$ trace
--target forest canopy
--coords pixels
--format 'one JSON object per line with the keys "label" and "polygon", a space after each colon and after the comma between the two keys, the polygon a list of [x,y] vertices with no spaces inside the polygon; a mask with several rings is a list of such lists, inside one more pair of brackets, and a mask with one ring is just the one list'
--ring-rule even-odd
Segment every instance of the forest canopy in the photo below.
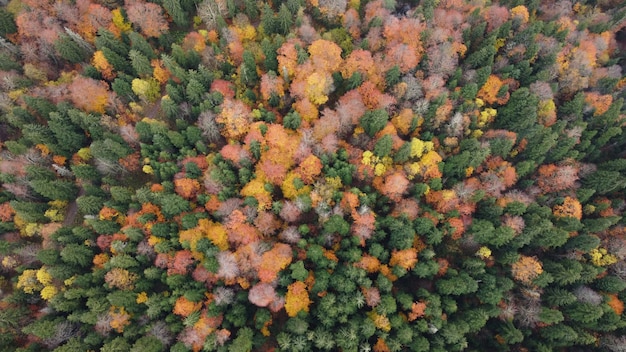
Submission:
{"label": "forest canopy", "polygon": [[622,351],[626,343],[626,134],[623,130],[626,119],[626,7],[618,0],[499,1],[467,0],[70,0],[10,0],[0,7],[0,351],[222,351],[227,352],[266,351]]}

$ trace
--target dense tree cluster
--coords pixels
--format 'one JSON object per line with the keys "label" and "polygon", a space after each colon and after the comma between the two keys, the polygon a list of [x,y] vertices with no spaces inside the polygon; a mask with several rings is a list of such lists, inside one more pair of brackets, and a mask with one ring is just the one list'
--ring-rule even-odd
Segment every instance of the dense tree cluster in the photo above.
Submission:
{"label": "dense tree cluster", "polygon": [[433,351],[623,351],[626,333],[626,212],[625,53],[626,8],[617,1],[307,0],[86,0],[64,1],[11,0],[0,9],[0,350],[35,351]]}

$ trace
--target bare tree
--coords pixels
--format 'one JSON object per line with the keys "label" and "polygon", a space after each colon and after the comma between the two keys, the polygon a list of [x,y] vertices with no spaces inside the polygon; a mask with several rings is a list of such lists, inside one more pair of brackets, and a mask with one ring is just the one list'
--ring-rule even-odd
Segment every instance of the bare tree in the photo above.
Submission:
{"label": "bare tree", "polygon": [[55,334],[51,337],[45,340],[45,345],[51,349],[53,349],[59,346],[63,343],[67,341],[71,338],[79,335],[79,325],[75,323],[67,321],[63,321],[56,326],[56,330]]}
{"label": "bare tree", "polygon": [[228,10],[226,2],[221,0],[204,0],[201,4],[197,5],[197,14],[203,21],[206,25],[208,30],[212,30],[217,28],[220,18],[226,17]]}
{"label": "bare tree", "polygon": [[216,115],[210,111],[204,111],[199,115],[198,122],[198,127],[203,131],[203,135],[211,142],[215,143],[221,138],[219,127],[215,119]]}

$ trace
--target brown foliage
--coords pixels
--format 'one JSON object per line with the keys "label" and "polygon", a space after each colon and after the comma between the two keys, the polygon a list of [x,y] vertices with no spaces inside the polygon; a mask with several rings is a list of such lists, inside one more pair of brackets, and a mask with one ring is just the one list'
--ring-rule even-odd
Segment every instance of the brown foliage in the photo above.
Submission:
{"label": "brown foliage", "polygon": [[404,135],[408,135],[411,131],[410,129],[414,121],[419,121],[419,118],[415,115],[411,109],[406,108],[402,110],[395,116],[390,120],[393,124],[400,133]]}
{"label": "brown foliage", "polygon": [[261,78],[260,89],[261,94],[264,100],[268,101],[273,94],[276,94],[279,98],[285,95],[284,89],[284,82],[283,78],[274,74],[263,74]]}
{"label": "brown foliage", "polygon": [[362,49],[358,49],[351,52],[346,59],[345,64],[341,66],[340,70],[342,75],[344,79],[349,79],[355,72],[359,72],[361,74],[363,79],[369,79],[369,76],[376,73],[376,68],[372,57],[371,52]]}
{"label": "brown foliage", "polygon": [[111,286],[119,288],[121,290],[133,290],[135,282],[138,278],[137,274],[129,272],[128,270],[120,268],[114,268],[105,275],[105,282]]}
{"label": "brown foliage", "polygon": [[585,102],[589,105],[594,109],[594,116],[602,115],[607,111],[611,105],[613,101],[612,96],[608,94],[604,95],[600,95],[599,93],[595,92],[589,92],[585,94]]}
{"label": "brown foliage", "polygon": [[415,67],[421,60],[424,50],[419,36],[416,36],[415,33],[420,33],[426,26],[415,18],[402,17],[401,19],[391,16],[386,19],[384,26],[383,35],[388,40],[386,53],[387,63],[398,63],[401,72],[405,73]]}
{"label": "brown foliage", "polygon": [[127,155],[126,157],[118,159],[119,164],[127,171],[130,172],[135,172],[139,170],[140,168],[140,154],[141,153],[138,152]]}
{"label": "brown foliage", "polygon": [[384,339],[379,337],[377,340],[376,344],[373,347],[373,351],[376,352],[390,352],[390,350],[386,343]]}
{"label": "brown foliage", "polygon": [[295,170],[295,172],[299,177],[305,184],[311,184],[315,181],[315,177],[321,173],[322,169],[322,164],[319,158],[314,155],[310,155],[306,158],[305,158]]}
{"label": "brown foliage", "polygon": [[364,254],[361,259],[361,260],[355,263],[354,266],[362,269],[368,272],[369,273],[373,273],[377,272],[381,264],[379,260],[375,257],[365,254]]}
{"label": "brown foliage", "polygon": [[272,235],[277,231],[281,224],[281,223],[272,212],[264,211],[259,213],[259,214],[255,220],[254,223],[256,227],[264,236],[268,236]]}
{"label": "brown foliage", "polygon": [[459,203],[459,200],[454,191],[450,190],[434,191],[430,190],[426,196],[426,200],[429,204],[433,205],[436,210],[440,213],[445,213],[450,211],[457,207]]}
{"label": "brown foliage", "polygon": [[111,328],[115,329],[118,333],[122,333],[125,327],[130,324],[131,315],[125,311],[124,307],[119,307],[111,306],[109,313],[109,323]]}
{"label": "brown foliage", "polygon": [[[93,41],[99,28],[107,28],[111,25],[112,15],[110,10],[103,6],[93,3],[89,0],[77,0],[75,4],[77,12],[78,12],[76,18],[71,19],[71,21],[78,21],[75,25],[79,34],[89,41]],[[70,4],[67,6],[71,8]]]}
{"label": "brown foliage", "polygon": [[363,102],[366,107],[371,110],[387,108],[391,104],[395,103],[395,98],[387,94],[382,93],[376,86],[372,81],[366,81],[357,88],[357,90],[360,94]]}
{"label": "brown foliage", "polygon": [[461,238],[463,233],[464,233],[464,227],[463,220],[459,218],[450,218],[449,220],[448,218],[448,223],[451,227],[453,230],[451,234],[452,239],[457,240]]}
{"label": "brown foliage", "polygon": [[15,212],[8,201],[4,203],[0,204],[0,221],[4,222],[8,222],[12,221],[13,217],[15,214]]}
{"label": "brown foliage", "polygon": [[229,242],[243,245],[257,241],[260,236],[259,230],[246,222],[247,218],[241,210],[236,209],[228,216],[225,224],[227,230]]}
{"label": "brown foliage", "polygon": [[494,4],[494,5],[488,7],[483,13],[484,17],[487,22],[487,31],[491,32],[493,30],[498,28],[508,20],[509,16],[509,12],[507,8],[503,6],[499,6]]}
{"label": "brown foliage", "polygon": [[42,8],[31,7],[31,8],[18,14],[15,20],[18,30],[19,36],[24,39],[31,39],[35,41],[40,41],[48,44],[52,44],[59,38],[59,34],[63,32],[61,25],[60,20],[50,15],[49,11]]}
{"label": "brown foliage", "polygon": [[316,69],[328,72],[335,72],[343,63],[343,59],[341,56],[342,49],[334,42],[322,39],[314,41],[309,47],[308,50],[310,54],[310,59]]}

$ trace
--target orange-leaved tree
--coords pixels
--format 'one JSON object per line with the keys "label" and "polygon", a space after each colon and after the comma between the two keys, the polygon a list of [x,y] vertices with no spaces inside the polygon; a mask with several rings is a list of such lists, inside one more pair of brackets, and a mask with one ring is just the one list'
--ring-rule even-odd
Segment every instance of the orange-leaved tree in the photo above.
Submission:
{"label": "orange-leaved tree", "polygon": [[496,104],[494,103],[503,104],[508,100],[508,92],[503,96],[499,97],[498,94],[504,83],[498,76],[492,74],[488,78],[477,94],[477,98],[481,99],[485,102],[489,104]]}
{"label": "orange-leaved tree", "polygon": [[116,74],[113,67],[108,61],[104,55],[102,51],[98,50],[98,51],[94,52],[92,59],[92,63],[95,68],[101,73],[103,78],[107,80],[113,80],[116,76]]}
{"label": "orange-leaved tree", "polygon": [[563,204],[554,206],[553,211],[554,216],[558,218],[570,217],[575,218],[580,220],[582,216],[582,207],[579,201],[575,198],[574,198],[568,196],[564,198]]}
{"label": "orange-leaved tree", "polygon": [[594,116],[602,115],[607,111],[611,105],[613,101],[613,97],[609,94],[601,95],[596,92],[586,92],[585,95],[585,102],[589,105],[594,109]]}
{"label": "orange-leaved tree", "polygon": [[407,190],[410,183],[406,176],[405,172],[399,171],[395,171],[384,178],[384,182],[382,177],[377,177],[374,181],[374,186],[378,190],[384,195],[388,197],[395,202],[399,202],[402,198],[403,195]]}
{"label": "orange-leaved tree", "polygon": [[180,296],[176,301],[173,309],[173,313],[179,315],[183,317],[187,317],[194,312],[199,310],[203,304],[200,302],[194,302],[189,300],[184,296]]}
{"label": "orange-leaved tree", "polygon": [[540,261],[534,257],[532,257],[521,255],[518,261],[512,264],[512,273],[514,278],[519,281],[526,284],[530,284],[533,279],[543,272],[542,265]]}
{"label": "orange-leaved tree", "polygon": [[289,245],[282,243],[276,243],[272,249],[264,253],[261,258],[261,262],[258,264],[257,271],[258,276],[261,282],[270,283],[277,279],[279,271],[284,269],[291,263],[293,255],[291,247]]}
{"label": "orange-leaved tree", "polygon": [[427,306],[425,302],[419,301],[421,302],[415,302],[412,304],[411,311],[408,315],[408,319],[409,321],[413,321],[425,315],[425,311]]}
{"label": "orange-leaved tree", "polygon": [[417,251],[414,247],[402,250],[393,250],[389,263],[392,267],[396,265],[401,267],[405,269],[405,270],[409,270],[413,268],[417,262]]}
{"label": "orange-leaved tree", "polygon": [[175,190],[179,195],[186,199],[192,199],[196,196],[200,189],[200,185],[198,181],[194,179],[184,178],[181,178],[174,180]]}
{"label": "orange-leaved tree", "polygon": [[88,112],[104,113],[111,94],[106,83],[82,76],[77,76],[68,87],[71,101],[75,106]]}

